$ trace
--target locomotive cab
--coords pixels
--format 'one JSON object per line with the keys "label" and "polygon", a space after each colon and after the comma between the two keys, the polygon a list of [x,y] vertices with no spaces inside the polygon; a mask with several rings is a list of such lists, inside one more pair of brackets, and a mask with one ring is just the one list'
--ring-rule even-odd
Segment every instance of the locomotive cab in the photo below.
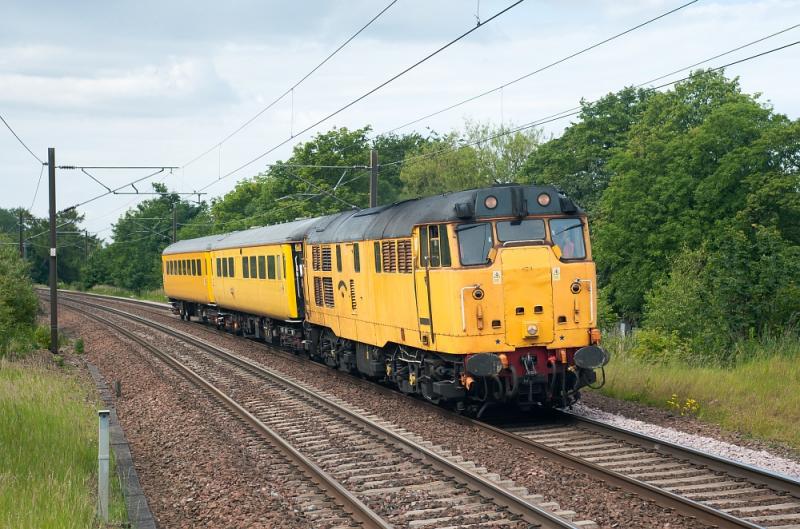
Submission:
{"label": "locomotive cab", "polygon": [[[558,406],[567,406],[577,399],[579,389],[596,381],[594,369],[603,368],[609,357],[599,346],[600,334],[597,328],[597,288],[585,214],[553,188],[537,186],[505,186],[478,191],[474,204],[456,205],[464,221],[448,226],[454,267],[449,277],[450,302],[434,295],[432,319],[439,322],[437,350],[465,352],[460,382],[470,396],[479,401],[514,401],[524,406],[543,403]],[[426,258],[426,236],[420,236],[420,256]],[[438,292],[436,278],[429,275],[430,290]],[[448,318],[445,312],[460,314],[460,319]]]}

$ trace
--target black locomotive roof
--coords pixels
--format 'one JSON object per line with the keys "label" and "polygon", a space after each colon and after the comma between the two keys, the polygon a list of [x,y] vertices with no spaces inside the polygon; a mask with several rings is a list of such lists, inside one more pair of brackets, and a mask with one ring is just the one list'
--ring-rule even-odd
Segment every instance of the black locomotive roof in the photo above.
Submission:
{"label": "black locomotive roof", "polygon": [[[581,211],[553,186],[515,185],[493,187],[464,191],[423,198],[409,200],[385,206],[344,212],[323,217],[318,217],[212,236],[176,242],[163,250],[165,255],[300,241],[305,238],[311,244],[408,237],[416,225],[495,217],[543,214],[577,214]],[[497,198],[497,206],[489,210],[485,205],[485,199],[491,195]],[[549,194],[550,202],[544,206],[539,205],[537,198],[543,193]]]}

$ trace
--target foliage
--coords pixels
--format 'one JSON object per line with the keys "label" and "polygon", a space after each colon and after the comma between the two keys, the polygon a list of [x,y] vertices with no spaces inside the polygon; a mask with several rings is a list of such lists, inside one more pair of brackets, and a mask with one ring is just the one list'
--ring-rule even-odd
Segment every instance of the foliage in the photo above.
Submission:
{"label": "foliage", "polygon": [[7,354],[13,342],[20,339],[27,341],[26,337],[30,335],[35,320],[38,307],[38,302],[31,283],[28,264],[21,259],[16,249],[12,249],[7,246],[0,246],[0,356]]}
{"label": "foliage", "polygon": [[406,197],[428,196],[441,193],[488,186],[495,184],[519,181],[521,168],[540,142],[540,132],[536,129],[508,133],[513,127],[507,128],[503,127],[495,128],[486,124],[468,122],[464,133],[453,132],[444,136],[434,136],[431,141],[408,155],[400,174]]}
{"label": "foliage", "polygon": [[[747,222],[776,227],[778,222],[797,219],[797,139],[798,125],[758,103],[754,97],[742,93],[737,80],[728,80],[719,72],[696,73],[672,91],[650,95],[640,118],[629,130],[627,143],[616,150],[607,164],[614,174],[600,201],[598,218],[594,226],[596,257],[611,305],[628,320],[641,320],[647,291],[668,276],[668,261],[685,247],[698,248],[710,237],[720,249],[725,243],[720,233],[730,233],[729,228],[749,237]],[[796,198],[782,197],[780,211],[764,215],[768,200],[782,192]],[[732,266],[715,271],[736,272]],[[719,258],[714,264],[725,265]],[[740,256],[746,259],[758,256]]]}
{"label": "foliage", "polygon": [[543,144],[530,155],[523,170],[525,180],[539,184],[551,184],[561,189],[591,214],[595,213],[600,198],[607,187],[613,173],[609,166],[609,161],[619,148],[624,147],[627,143],[629,128],[639,120],[653,91],[628,87],[616,93],[609,94],[595,102],[581,101],[580,121],[568,127],[561,136]]}

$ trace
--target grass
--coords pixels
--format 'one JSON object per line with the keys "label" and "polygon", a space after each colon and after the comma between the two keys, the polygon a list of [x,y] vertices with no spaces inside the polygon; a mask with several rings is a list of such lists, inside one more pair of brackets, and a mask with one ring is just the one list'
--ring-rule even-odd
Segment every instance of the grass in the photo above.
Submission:
{"label": "grass", "polygon": [[130,298],[144,300],[159,302],[164,302],[169,301],[165,295],[163,288],[142,291],[138,294],[132,291],[119,287],[107,285],[95,285],[86,292],[106,295]]}
{"label": "grass", "polygon": [[[0,527],[22,529],[102,527],[95,519],[97,456],[97,408],[89,391],[64,371],[27,362],[11,362],[0,358]],[[111,523],[119,526],[127,519],[116,472],[112,468],[112,498],[110,507]]]}
{"label": "grass", "polygon": [[[676,361],[664,363],[649,363],[629,353],[635,346],[635,338],[611,337],[605,344],[612,353],[612,360],[606,368],[607,382],[601,393],[611,397],[633,401],[695,415],[701,420],[718,424],[728,430],[740,432],[747,436],[790,446],[800,451],[800,340],[795,336],[786,335],[782,337],[743,341],[736,345],[733,356],[736,360],[730,365],[702,365],[695,367]],[[696,401],[696,410],[691,410],[692,406],[690,400]]]}

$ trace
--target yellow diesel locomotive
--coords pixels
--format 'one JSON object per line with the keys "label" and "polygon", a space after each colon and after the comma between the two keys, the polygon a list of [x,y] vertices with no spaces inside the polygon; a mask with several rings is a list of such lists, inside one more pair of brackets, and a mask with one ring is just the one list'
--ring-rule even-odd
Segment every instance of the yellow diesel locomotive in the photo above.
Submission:
{"label": "yellow diesel locomotive", "polygon": [[580,388],[596,382],[596,371],[608,361],[597,326],[597,288],[585,214],[567,197],[552,186],[505,185],[406,201],[389,205],[177,242],[163,250],[164,288],[176,312],[186,319],[196,317],[237,333],[287,347],[339,369],[393,384],[401,391],[476,412],[490,403],[514,403],[524,408],[536,405],[565,406],[577,400]]}

